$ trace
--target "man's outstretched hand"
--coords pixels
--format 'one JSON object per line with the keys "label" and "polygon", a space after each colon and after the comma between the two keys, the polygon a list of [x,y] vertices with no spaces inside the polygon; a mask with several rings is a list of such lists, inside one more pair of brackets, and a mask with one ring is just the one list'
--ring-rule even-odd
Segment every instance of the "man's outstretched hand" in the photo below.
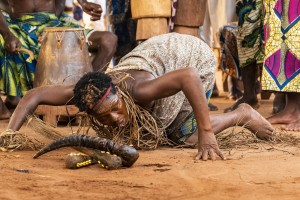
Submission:
{"label": "man's outstretched hand", "polygon": [[202,160],[201,159],[205,161],[209,159],[209,158],[212,160],[216,160],[216,155],[220,157],[224,160],[226,160],[225,156],[224,156],[220,150],[214,134],[212,133],[210,134],[200,134],[199,138],[198,147],[198,152],[195,158],[195,159],[200,160]]}
{"label": "man's outstretched hand", "polygon": [[99,4],[88,2],[86,1],[81,4],[83,11],[91,16],[90,20],[93,21],[95,21],[100,20],[102,12],[102,8]]}

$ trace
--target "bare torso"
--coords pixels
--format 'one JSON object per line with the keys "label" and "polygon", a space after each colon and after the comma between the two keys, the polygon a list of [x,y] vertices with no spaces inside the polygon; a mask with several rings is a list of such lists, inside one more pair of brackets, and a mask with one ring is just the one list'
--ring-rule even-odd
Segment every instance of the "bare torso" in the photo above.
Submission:
{"label": "bare torso", "polygon": [[29,13],[42,12],[46,12],[55,13],[55,0],[21,0],[23,1],[17,0],[3,0],[8,2],[8,9],[7,11],[12,18],[18,18],[23,16],[24,14]]}

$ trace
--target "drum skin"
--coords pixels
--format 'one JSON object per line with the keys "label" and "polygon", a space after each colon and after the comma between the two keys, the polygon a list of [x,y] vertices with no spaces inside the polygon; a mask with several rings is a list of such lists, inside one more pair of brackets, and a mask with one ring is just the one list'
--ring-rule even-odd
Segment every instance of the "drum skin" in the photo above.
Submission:
{"label": "drum skin", "polygon": [[38,58],[36,72],[35,71],[34,87],[46,85],[55,85],[59,84],[68,85],[75,84],[80,78],[84,73],[92,71],[92,67],[91,62],[88,51],[88,47],[86,43],[86,39],[84,29],[80,28],[72,28],[54,27],[52,28],[45,28],[45,29],[41,38],[41,47],[40,52]]}

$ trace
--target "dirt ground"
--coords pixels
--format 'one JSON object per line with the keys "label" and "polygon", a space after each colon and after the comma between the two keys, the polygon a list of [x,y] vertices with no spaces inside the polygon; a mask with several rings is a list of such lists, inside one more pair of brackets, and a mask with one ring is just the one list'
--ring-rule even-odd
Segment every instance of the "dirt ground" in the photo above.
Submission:
{"label": "dirt ground", "polygon": [[[154,151],[140,151],[140,157],[132,168],[110,171],[104,169],[97,165],[75,170],[66,169],[64,161],[66,155],[74,150],[68,148],[54,151],[44,155],[37,159],[31,159],[35,152],[31,151],[0,152],[0,200],[39,200],[58,199],[62,200],[103,199],[228,199],[300,199],[300,157],[297,149],[285,146],[283,150],[256,150],[250,149],[222,151],[228,157],[228,161],[196,161],[192,158],[196,155],[196,149],[185,149],[161,148]],[[225,100],[223,96],[212,100],[220,109],[211,113],[217,113],[233,103],[233,101]],[[266,116],[270,115],[272,105],[270,100],[263,100],[259,112]],[[0,129],[4,131],[8,121],[0,121]],[[60,127],[64,132],[68,132],[70,128]],[[21,128],[22,131],[30,132],[29,128]]]}

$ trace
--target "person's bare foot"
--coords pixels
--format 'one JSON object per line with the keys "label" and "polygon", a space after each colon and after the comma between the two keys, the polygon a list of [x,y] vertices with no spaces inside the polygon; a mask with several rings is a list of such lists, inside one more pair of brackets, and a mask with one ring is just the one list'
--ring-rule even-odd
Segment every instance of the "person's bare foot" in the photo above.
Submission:
{"label": "person's bare foot", "polygon": [[270,123],[261,115],[249,105],[245,103],[241,103],[234,112],[236,112],[240,117],[240,118],[237,125],[242,126],[253,132],[259,139],[262,139],[267,140],[271,139],[273,135],[274,129]]}
{"label": "person's bare foot", "polygon": [[289,109],[284,109],[284,110],[272,116],[267,118],[268,121],[272,124],[289,124],[299,119],[299,117],[296,117],[300,114]]}
{"label": "person's bare foot", "polygon": [[299,124],[300,123],[296,122],[300,120],[300,103],[299,105],[300,99],[300,93],[285,93],[286,95],[286,105],[284,109],[280,112],[266,119],[272,124],[287,124],[286,129],[292,130],[293,129],[297,130],[299,126]]}
{"label": "person's bare foot", "polygon": [[299,119],[295,121],[290,123],[287,125],[285,125],[281,126],[281,129],[288,131],[300,131],[300,119]]}
{"label": "person's bare foot", "polygon": [[243,98],[245,97],[243,97],[240,99],[231,106],[225,109],[224,112],[225,113],[230,112],[238,108],[240,105],[245,103],[250,105],[253,109],[258,109],[260,106],[257,99],[247,100]]}

